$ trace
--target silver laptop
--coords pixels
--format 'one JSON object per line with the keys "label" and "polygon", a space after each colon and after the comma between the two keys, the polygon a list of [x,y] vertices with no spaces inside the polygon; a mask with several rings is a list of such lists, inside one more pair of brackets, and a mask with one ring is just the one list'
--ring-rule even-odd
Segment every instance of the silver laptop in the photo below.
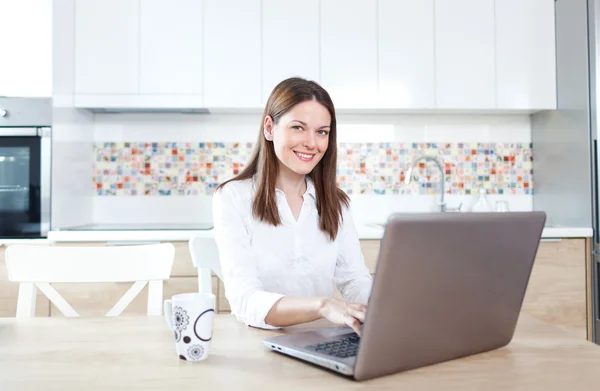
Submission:
{"label": "silver laptop", "polygon": [[388,219],[381,245],[365,322],[360,339],[349,327],[331,327],[282,335],[264,340],[264,345],[272,350],[310,362],[359,380],[363,380],[446,361],[499,348],[508,344],[513,336],[546,218],[545,212],[510,212],[506,213],[463,213],[395,214]]}

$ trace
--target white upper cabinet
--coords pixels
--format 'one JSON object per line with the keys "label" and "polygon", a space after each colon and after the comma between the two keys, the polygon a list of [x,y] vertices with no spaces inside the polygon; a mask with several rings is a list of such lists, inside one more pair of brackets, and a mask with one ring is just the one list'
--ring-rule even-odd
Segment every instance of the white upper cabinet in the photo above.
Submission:
{"label": "white upper cabinet", "polygon": [[274,87],[284,79],[297,76],[318,82],[320,81],[319,58],[319,0],[263,0],[262,9],[262,100],[263,106]]}
{"label": "white upper cabinet", "polygon": [[556,85],[555,35],[554,0],[496,0],[495,5],[496,27],[496,40],[497,108],[502,109],[555,109],[557,104]]}
{"label": "white upper cabinet", "polygon": [[[74,102],[76,107],[166,109],[205,108],[211,111],[261,111],[273,88],[284,79],[297,76],[319,82],[329,93],[338,109],[446,110],[463,112],[471,110],[516,110],[533,111],[557,108],[554,0],[124,0],[55,0],[54,23],[65,26],[56,30],[54,46],[55,60],[56,95],[63,102]],[[0,94],[11,95],[10,86],[24,81],[22,74],[30,74],[36,85],[45,86],[31,66],[37,60],[25,50],[19,62],[0,62]],[[0,33],[14,36],[20,27],[0,12]],[[6,51],[14,56],[20,49],[8,40]],[[70,38],[73,24],[75,39]]]}
{"label": "white upper cabinet", "polygon": [[52,97],[52,0],[9,0],[0,2],[0,96],[25,97]]}
{"label": "white upper cabinet", "polygon": [[139,15],[140,0],[76,0],[75,8],[75,94],[135,94],[139,92],[139,30],[140,26]]}
{"label": "white upper cabinet", "polygon": [[435,0],[435,67],[436,107],[442,109],[496,109],[495,88],[495,73],[494,0]]}
{"label": "white upper cabinet", "polygon": [[145,108],[198,108],[203,106],[202,95],[203,91],[202,74],[203,57],[202,42],[202,2],[194,0],[174,0],[167,3],[156,0],[75,0],[75,107]]}
{"label": "white upper cabinet", "polygon": [[261,64],[261,0],[204,0],[204,101],[207,108],[257,108],[261,106],[262,99]]}
{"label": "white upper cabinet", "polygon": [[434,64],[434,25],[433,0],[379,0],[378,28],[379,90],[379,106],[383,108],[394,108],[419,109],[435,107]]}
{"label": "white upper cabinet", "polygon": [[330,94],[336,108],[373,108],[378,106],[377,59],[377,1],[353,0],[321,0],[321,84]]}
{"label": "white upper cabinet", "polygon": [[202,66],[203,62],[202,53],[202,2],[197,0],[171,0],[167,2],[160,0],[141,0],[140,17],[140,65],[140,94],[186,94],[195,95],[200,98],[202,94]]}

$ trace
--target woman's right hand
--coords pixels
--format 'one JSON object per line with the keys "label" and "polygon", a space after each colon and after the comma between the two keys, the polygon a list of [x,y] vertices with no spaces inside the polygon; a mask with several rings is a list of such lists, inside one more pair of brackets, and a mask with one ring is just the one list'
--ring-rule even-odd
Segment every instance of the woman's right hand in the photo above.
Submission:
{"label": "woman's right hand", "polygon": [[350,326],[360,337],[362,330],[362,323],[364,322],[367,308],[366,304],[347,302],[333,298],[324,298],[319,312],[322,317],[336,324],[344,324]]}

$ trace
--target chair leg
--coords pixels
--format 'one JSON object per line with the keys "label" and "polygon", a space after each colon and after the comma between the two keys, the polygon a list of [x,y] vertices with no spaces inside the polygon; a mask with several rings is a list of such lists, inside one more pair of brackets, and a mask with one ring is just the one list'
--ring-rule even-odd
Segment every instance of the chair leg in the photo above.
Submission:
{"label": "chair leg", "polygon": [[148,316],[157,315],[162,315],[163,303],[163,283],[162,279],[157,281],[149,281],[148,290]]}
{"label": "chair leg", "polygon": [[130,288],[113,307],[105,316],[119,316],[144,287],[148,281],[136,281]]}
{"label": "chair leg", "polygon": [[19,288],[17,303],[16,317],[34,317],[36,308],[36,288],[34,283],[20,283]]}
{"label": "chair leg", "polygon": [[213,293],[212,290],[212,281],[211,270],[207,268],[206,269],[202,268],[198,269],[199,277],[199,292],[204,293]]}
{"label": "chair leg", "polygon": [[65,317],[78,317],[79,315],[67,301],[60,294],[50,283],[36,283],[37,288],[45,294],[50,300],[59,310]]}

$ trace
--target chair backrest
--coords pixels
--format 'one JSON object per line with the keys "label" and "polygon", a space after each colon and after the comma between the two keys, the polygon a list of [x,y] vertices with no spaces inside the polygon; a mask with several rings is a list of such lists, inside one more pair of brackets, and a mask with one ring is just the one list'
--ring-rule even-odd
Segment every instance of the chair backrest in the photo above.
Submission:
{"label": "chair backrest", "polygon": [[106,315],[118,317],[144,287],[148,283],[148,315],[161,315],[163,305],[163,281],[169,278],[176,250],[171,243],[129,246],[89,247],[41,246],[13,245],[8,247],[5,254],[8,280],[20,283],[16,317],[32,317],[35,313],[36,287],[41,290],[66,317],[75,317],[79,315],[56,290],[51,284],[56,283],[126,282],[135,282],[132,286]]}
{"label": "chair backrest", "polygon": [[221,280],[223,280],[219,259],[219,252],[215,240],[210,237],[196,237],[189,240],[189,248],[193,264],[198,270],[198,274],[199,292],[208,293],[212,293],[212,279],[211,270]]}

